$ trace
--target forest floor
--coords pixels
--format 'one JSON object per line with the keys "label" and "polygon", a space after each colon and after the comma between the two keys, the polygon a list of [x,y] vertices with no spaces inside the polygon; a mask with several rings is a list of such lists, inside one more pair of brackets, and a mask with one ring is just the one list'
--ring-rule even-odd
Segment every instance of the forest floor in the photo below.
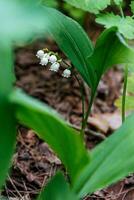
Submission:
{"label": "forest floor", "polygon": [[[15,68],[17,80],[16,85],[21,88],[30,95],[48,104],[59,112],[65,120],[69,121],[75,127],[79,128],[81,123],[82,112],[81,97],[78,84],[74,78],[66,79],[61,77],[60,73],[53,73],[39,65],[39,60],[35,57],[37,49],[47,48],[53,51],[59,52],[60,55],[63,56],[56,44],[51,41],[46,42],[39,40],[34,43],[24,48],[20,48],[16,50],[16,55]],[[18,135],[16,151],[13,160],[13,164],[10,175],[9,175],[4,189],[2,194],[12,200],[30,200],[34,199],[41,189],[55,173],[59,169],[64,170],[60,160],[56,156],[46,143],[42,141],[34,134],[33,130],[20,126],[18,129]],[[93,107],[91,116],[89,117],[85,139],[87,148],[91,149],[111,134],[121,125],[121,120],[120,113],[114,105],[115,100],[119,97],[123,79],[122,71],[117,68],[113,68],[106,73],[102,79],[98,88],[97,96]],[[87,200],[134,200],[134,178],[132,174],[129,177],[110,187],[95,193],[89,197],[84,198]],[[85,91],[88,97],[87,89]]]}

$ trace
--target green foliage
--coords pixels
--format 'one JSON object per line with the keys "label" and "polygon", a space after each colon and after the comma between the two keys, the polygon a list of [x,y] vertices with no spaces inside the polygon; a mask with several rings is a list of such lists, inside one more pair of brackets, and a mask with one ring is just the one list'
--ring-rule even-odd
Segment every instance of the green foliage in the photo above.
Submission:
{"label": "green foliage", "polygon": [[91,156],[91,160],[90,164],[86,168],[80,175],[75,184],[73,188],[80,198],[88,193],[92,194],[91,193],[97,190],[105,187],[121,179],[134,171],[134,119],[134,115],[132,115],[128,117],[128,118],[121,128],[118,130],[107,139],[99,145],[92,151]]}
{"label": "green foliage", "polygon": [[0,22],[1,26],[0,43],[1,43],[0,48],[0,106],[0,189],[4,182],[8,169],[10,165],[11,158],[13,154],[14,149],[16,140],[16,129],[17,123],[16,125],[15,113],[14,109],[8,100],[8,96],[12,90],[15,79],[14,74],[13,63],[12,46],[19,42],[23,42],[31,38],[37,34],[39,35],[45,32],[48,18],[45,13],[43,8],[37,5],[37,1],[27,0],[23,1],[15,0],[0,0]]}
{"label": "green foliage", "polygon": [[[76,22],[70,18],[67,17],[61,13],[53,9],[49,8],[45,8],[45,12],[49,15],[49,20],[50,24],[48,29],[52,36],[58,44],[61,49],[67,56],[72,62],[72,63],[77,69],[85,81],[90,87],[94,87],[96,80],[96,74],[93,68],[90,64],[88,60],[88,58],[92,55],[93,51],[93,47],[92,43],[80,25]],[[55,23],[55,26],[52,25]]]}
{"label": "green foliage", "polygon": [[78,8],[80,8],[86,11],[88,11],[92,13],[97,14],[102,10],[104,10],[109,4],[110,6],[110,0],[102,0],[104,1],[96,0],[82,0],[84,1],[78,0],[65,0],[65,1]]}
{"label": "green foliage", "polygon": [[[95,148],[91,154],[91,162],[85,150],[79,134],[69,128],[58,116],[53,110],[42,104],[30,97],[28,97],[19,91],[15,91],[10,97],[10,101],[14,106],[16,110],[16,116],[20,121],[22,123],[32,128],[37,132],[38,136],[45,140],[53,149],[57,154],[68,169],[68,171],[72,179],[73,189],[79,198],[87,194],[87,193],[91,193],[103,187],[105,187],[122,178],[127,175],[134,170],[134,162],[133,153],[134,143],[132,139],[134,136],[134,129],[133,125],[134,115],[128,118],[122,127],[105,141]],[[52,184],[51,189],[52,191],[56,189],[56,185]],[[55,126],[58,131],[59,132],[55,132]],[[48,195],[47,188],[45,195]],[[57,191],[58,196],[59,191]]]}
{"label": "green foliage", "polygon": [[[106,71],[108,69],[112,66],[116,64],[125,63],[129,63],[133,64],[134,62],[134,50],[126,44],[125,40],[122,37],[117,31],[116,28],[113,28],[106,30],[101,34],[97,40],[95,47],[94,52],[90,58],[89,57],[91,65],[93,65],[95,70],[97,74],[98,82],[99,82],[101,77]],[[102,50],[103,48],[103,52]]]}
{"label": "green foliage", "polygon": [[[98,39],[94,49],[92,44],[83,30],[78,24],[69,18],[65,16],[59,12],[53,9],[48,8],[45,12],[49,14],[49,20],[51,24],[49,27],[49,31],[61,49],[67,56],[72,62],[88,85],[92,88],[93,91],[96,90],[97,85],[103,73],[111,66],[115,64],[125,63],[129,63],[134,64],[134,50],[128,46],[124,40],[121,35],[117,34],[117,28],[112,28],[107,30],[103,33],[101,35]],[[53,28],[53,22],[56,22],[56,24]]]}
{"label": "green foliage", "polygon": [[35,100],[32,98],[27,96],[19,91],[14,91],[11,96],[11,101],[13,104],[15,108],[16,112],[16,116],[22,124],[23,124],[33,129],[37,132],[37,135],[48,143],[53,149],[57,154],[67,169],[71,178],[71,180],[73,183],[77,176],[86,165],[89,161],[89,156],[84,146],[84,143],[79,133],[69,127],[57,114],[57,113],[50,108],[44,104]]}
{"label": "green foliage", "polygon": [[132,0],[130,5],[132,13],[134,14],[134,1]]}
{"label": "green foliage", "polygon": [[[0,188],[1,188],[5,180],[6,174],[7,176],[7,171],[10,165],[10,161],[13,154],[14,149],[16,140],[16,122],[13,109],[10,103],[8,102],[7,95],[9,93],[12,91],[14,76],[12,74],[12,67],[13,69],[12,62],[12,54],[11,50],[9,46],[3,44],[3,42],[1,42],[0,51],[1,58],[0,61]],[[4,58],[6,59],[1,59]]]}
{"label": "green foliage", "polygon": [[14,111],[11,105],[9,105],[6,99],[0,97],[0,188],[2,187],[5,181],[5,180],[7,173],[8,170],[10,166],[10,162],[13,155],[14,150],[16,141],[16,120],[14,115]]}
{"label": "green foliage", "polygon": [[[1,34],[0,41],[15,42],[22,42],[26,41],[34,36],[38,34],[40,35],[44,34],[45,29],[45,25],[46,27],[48,21],[48,17],[44,11],[44,9],[37,4],[37,1],[29,0],[22,1],[18,0],[1,0],[0,3],[0,18],[1,30]],[[4,22],[3,24],[3,20],[4,18]]]}
{"label": "green foliage", "polygon": [[[46,7],[41,7],[38,1],[34,0],[27,0],[23,1],[17,0],[0,0],[0,7],[1,32],[0,61],[0,142],[0,188],[4,182],[13,152],[15,143],[17,120],[22,124],[35,130],[38,136],[47,142],[61,160],[68,171],[70,185],[67,184],[65,178],[60,174],[56,175],[49,184],[38,199],[55,199],[59,200],[64,198],[67,200],[79,199],[88,193],[91,193],[99,189],[107,186],[122,178],[130,173],[134,171],[134,123],[134,115],[130,116],[119,130],[99,145],[89,154],[85,147],[80,133],[69,127],[69,124],[65,123],[58,114],[46,105],[30,97],[18,90],[13,89],[14,78],[13,71],[13,66],[12,47],[14,43],[23,42],[34,37],[35,35],[39,36],[43,34],[47,31],[53,37],[60,47],[71,61],[92,91],[91,95],[94,95],[102,75],[110,67],[116,64],[125,63],[134,64],[134,49],[128,46],[120,33],[129,39],[133,38],[133,26],[132,28],[133,19],[129,17],[123,18],[110,14],[104,16],[100,15],[97,20],[100,23],[105,25],[108,29],[101,34],[94,47],[92,43],[84,31],[79,24],[54,9]],[[98,13],[109,5],[112,1],[108,0],[102,1],[98,0],[83,1],[65,0],[73,5],[84,9],[94,13]],[[131,79],[129,85],[129,93],[132,93],[133,80]],[[114,3],[118,5],[123,1],[115,0]],[[109,28],[113,26],[117,26],[114,28]],[[93,105],[91,101],[90,107]]]}
{"label": "green foliage", "polygon": [[64,200],[78,200],[78,199],[74,193],[70,190],[69,186],[61,173],[59,173],[53,178],[52,179],[48,184],[45,189],[46,190],[43,190],[41,194],[38,198],[37,200],[63,200],[64,197]]}
{"label": "green foliage", "polygon": [[[104,1],[98,0],[82,0],[84,1],[78,0],[63,0],[70,4],[78,8],[80,8],[86,11],[88,11],[92,13],[97,14],[101,11],[108,7],[110,4],[111,6],[111,0],[102,0]],[[122,0],[114,0],[114,2],[116,5],[120,5],[122,2]]]}
{"label": "green foliage", "polygon": [[96,22],[105,26],[105,28],[117,27],[119,32],[127,39],[134,39],[134,19],[128,16],[124,18],[121,17],[121,16],[113,14],[114,13],[108,13],[106,14],[102,14],[97,17]]}
{"label": "green foliage", "polygon": [[[114,134],[100,145],[93,150],[91,157],[91,161],[90,163],[86,153],[85,153],[79,138],[79,134],[68,128],[61,119],[57,118],[55,113],[49,108],[36,101],[29,97],[27,97],[23,94],[17,91],[11,95],[11,101],[14,105],[16,109],[17,117],[22,123],[32,128],[37,132],[40,137],[47,141],[50,145],[55,151],[67,167],[70,174],[73,175],[73,180],[74,190],[78,195],[80,197],[88,193],[93,192],[114,182],[122,178],[134,170],[134,165],[133,152],[134,144],[132,139],[134,136],[134,129],[133,125],[134,115],[128,118],[125,124]],[[55,132],[55,126],[57,127],[58,133]],[[114,150],[112,149],[114,145]],[[70,154],[66,152],[71,152]],[[87,168],[84,170],[85,166]],[[86,164],[89,163],[89,166]]]}

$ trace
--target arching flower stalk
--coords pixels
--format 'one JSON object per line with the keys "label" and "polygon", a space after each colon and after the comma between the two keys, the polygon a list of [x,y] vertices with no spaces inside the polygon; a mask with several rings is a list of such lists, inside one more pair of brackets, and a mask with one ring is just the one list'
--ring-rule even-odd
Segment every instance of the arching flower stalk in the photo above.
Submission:
{"label": "arching flower stalk", "polygon": [[[43,66],[48,66],[49,63],[50,65],[50,66],[49,70],[54,72],[58,72],[62,64],[62,60],[63,61],[59,56],[58,53],[52,52],[54,51],[49,51],[46,47],[45,49],[39,50],[38,50],[36,54],[37,58],[41,59],[40,60],[40,63],[39,64]],[[64,69],[63,74],[62,72],[62,76],[65,78],[67,78],[71,77],[71,68],[73,67],[71,67],[66,64],[67,69]],[[65,65],[65,62],[64,63]]]}

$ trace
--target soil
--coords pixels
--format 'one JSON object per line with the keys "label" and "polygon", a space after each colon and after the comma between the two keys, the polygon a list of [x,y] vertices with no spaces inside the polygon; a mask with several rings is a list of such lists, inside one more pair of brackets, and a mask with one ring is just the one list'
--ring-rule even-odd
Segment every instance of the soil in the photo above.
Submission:
{"label": "soil", "polygon": [[[60,56],[66,58],[59,50],[56,44],[50,40],[45,41],[43,40],[39,40],[24,48],[20,48],[15,51],[16,55],[15,65],[16,77],[17,78],[16,85],[21,88],[30,95],[46,103],[58,111],[62,115],[64,119],[70,122],[74,126],[78,128],[80,127],[82,112],[81,97],[78,84],[74,78],[66,79],[61,77],[61,73],[52,73],[46,68],[39,65],[39,61],[35,55],[38,49],[46,48],[58,52]],[[65,170],[60,161],[46,143],[41,140],[32,132],[34,131],[20,125],[18,128],[18,136],[16,150],[13,160],[13,164],[10,175],[8,175],[7,181],[2,193],[2,195],[7,197],[12,200],[22,199],[27,200],[33,199],[38,195],[40,190],[56,172],[58,169]],[[121,70],[116,67],[109,70],[102,79],[99,86],[97,96],[92,110],[92,114],[89,119],[86,134],[86,142],[87,148],[91,149],[107,137],[120,126],[121,121],[119,112],[114,105],[114,101],[119,97],[123,78]],[[134,200],[134,178],[132,174],[128,177],[111,187],[98,191],[89,197],[84,198],[87,200]],[[89,127],[90,126],[91,132],[89,135]],[[87,89],[85,91],[88,96]]]}

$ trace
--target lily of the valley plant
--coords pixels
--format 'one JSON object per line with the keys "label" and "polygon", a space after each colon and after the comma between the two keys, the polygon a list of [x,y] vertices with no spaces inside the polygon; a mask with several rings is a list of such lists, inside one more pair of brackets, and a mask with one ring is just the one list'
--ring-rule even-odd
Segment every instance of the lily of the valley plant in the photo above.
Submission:
{"label": "lily of the valley plant", "polygon": [[[132,114],[125,120],[125,100],[127,77],[127,72],[130,64],[134,66],[134,49],[128,45],[127,40],[134,39],[134,21],[133,17],[134,11],[134,1],[131,2],[131,8],[132,16],[125,16],[122,7],[123,0],[104,1],[90,0],[66,0],[68,3],[97,15],[96,22],[104,25],[106,29],[98,37],[95,46],[92,42],[81,26],[76,22],[54,9],[42,6],[39,1],[33,0],[0,0],[0,7],[1,32],[0,37],[0,130],[0,189],[4,185],[6,177],[15,146],[17,134],[17,125],[19,123],[33,129],[39,137],[47,142],[61,160],[67,171],[68,178],[60,172],[56,174],[38,197],[39,200],[62,200],[63,198],[67,200],[75,200],[82,199],[83,197],[109,185],[123,178],[134,171],[134,115]],[[57,43],[60,48],[71,62],[71,66],[64,69],[63,76],[67,78],[71,76],[71,71],[75,66],[75,69],[83,81],[80,85],[86,84],[91,92],[89,98],[89,105],[87,111],[83,110],[82,127],[80,132],[73,129],[51,108],[47,105],[29,96],[22,91],[14,87],[15,81],[13,51],[16,46],[27,43],[31,39],[37,38],[37,36],[51,36]],[[85,147],[83,137],[86,124],[96,93],[98,85],[103,74],[111,67],[117,64],[121,64],[125,65],[125,79],[122,106],[123,125],[106,140],[89,152]],[[42,68],[48,66],[51,71],[58,71],[61,66],[60,60],[54,52],[43,50],[37,50],[37,56]],[[119,11],[119,15],[112,13],[104,13],[103,10],[108,6],[113,6],[117,6]],[[85,95],[82,92],[82,102]]]}

